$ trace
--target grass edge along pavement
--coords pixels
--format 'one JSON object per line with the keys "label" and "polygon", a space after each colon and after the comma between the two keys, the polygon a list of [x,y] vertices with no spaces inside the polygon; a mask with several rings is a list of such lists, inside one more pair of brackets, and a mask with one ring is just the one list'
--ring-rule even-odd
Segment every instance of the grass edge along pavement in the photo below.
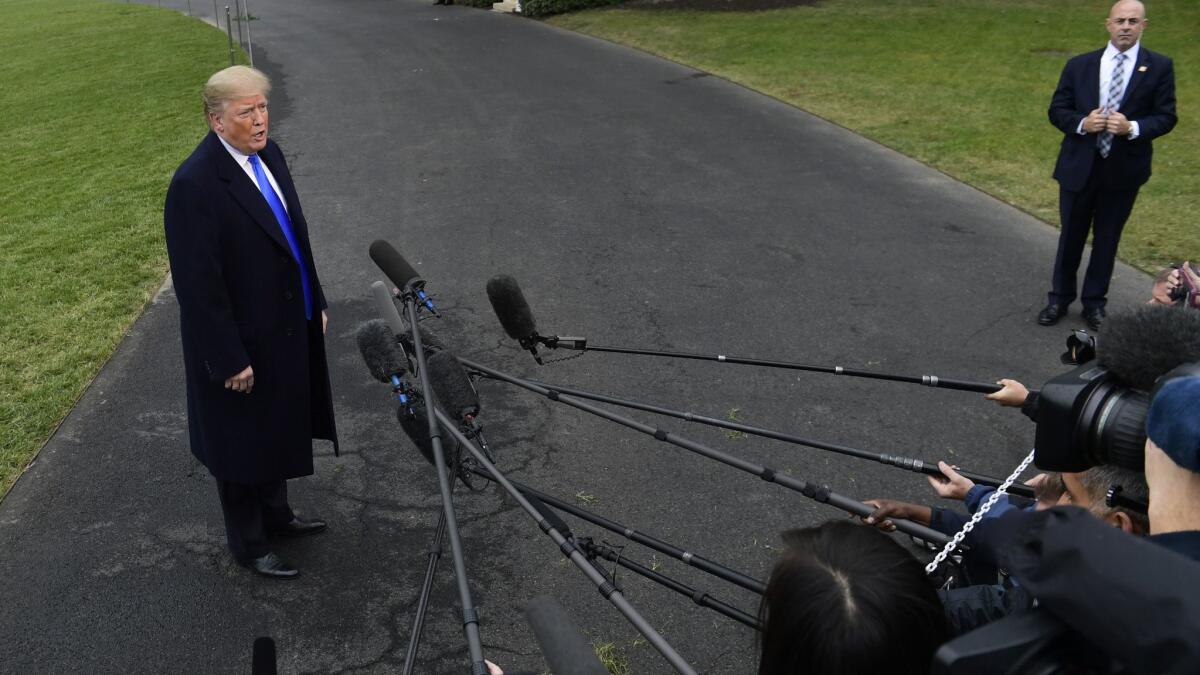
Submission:
{"label": "grass edge along pavement", "polygon": [[[1102,48],[1107,37],[1102,23],[1112,0],[823,0],[816,4],[758,12],[612,7],[554,16],[547,23],[652,53],[719,76],[805,110],[898,151],[1058,227],[1058,188],[1051,175],[1062,134],[1048,123],[1046,110],[1063,65],[1070,56]],[[1120,259],[1151,273],[1175,260],[1200,258],[1200,152],[1200,127],[1193,121],[1200,113],[1200,41],[1193,39],[1200,20],[1200,3],[1193,0],[1157,0],[1150,6],[1143,46],[1174,58],[1180,123],[1171,134],[1155,141],[1154,176],[1142,189],[1121,241]],[[1048,286],[1052,259],[1043,263]]]}
{"label": "grass edge along pavement", "polygon": [[161,209],[170,176],[205,131],[198,88],[209,75],[229,63],[227,36],[210,26],[173,10],[97,0],[8,0],[0,5],[0,109],[0,143],[7,157],[0,165],[0,391],[0,496],[5,494],[86,389],[163,282],[167,269]]}

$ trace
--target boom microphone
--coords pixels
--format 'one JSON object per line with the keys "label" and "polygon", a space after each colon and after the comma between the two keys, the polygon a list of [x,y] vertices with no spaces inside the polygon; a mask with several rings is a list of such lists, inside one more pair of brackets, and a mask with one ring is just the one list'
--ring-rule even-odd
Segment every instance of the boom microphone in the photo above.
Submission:
{"label": "boom microphone", "polygon": [[407,370],[407,359],[400,349],[391,329],[383,319],[374,319],[360,325],[356,333],[356,340],[363,359],[373,377],[379,381],[397,386],[401,383],[399,379]]}
{"label": "boom microphone", "polygon": [[277,675],[277,659],[275,641],[269,637],[259,637],[254,640],[252,654],[252,675]]}
{"label": "boom microphone", "polygon": [[442,407],[459,422],[472,419],[480,412],[480,404],[478,396],[465,370],[458,360],[451,352],[443,350],[435,353],[427,359],[430,383]]}
{"label": "boom microphone", "polygon": [[538,335],[535,320],[516,280],[510,275],[498,275],[489,280],[486,287],[487,295],[495,313],[507,335],[511,338],[519,341],[521,347],[530,351],[539,364],[543,363],[537,352]]}
{"label": "boom microphone", "polygon": [[608,671],[599,661],[592,647],[560,604],[547,596],[539,596],[528,603],[523,610],[541,648],[550,672],[554,675],[608,675]]}
{"label": "boom microphone", "polygon": [[411,265],[386,241],[376,240],[369,246],[369,255],[376,264],[395,285],[404,292],[410,292],[416,295],[420,303],[436,314],[433,304],[426,296],[424,290],[425,282]]}
{"label": "boom microphone", "polygon": [[376,240],[369,246],[369,255],[376,264],[398,288],[404,289],[413,283],[423,283],[415,269],[387,242],[382,240]]}
{"label": "boom microphone", "polygon": [[381,317],[385,320],[395,336],[399,336],[404,333],[406,329],[395,304],[394,297],[391,292],[383,282],[378,281],[371,283],[371,290]]}
{"label": "boom microphone", "polygon": [[1176,308],[1147,305],[1130,312],[1114,313],[1105,323],[1103,333],[1098,341],[1097,361],[1114,375],[1121,383],[1138,390],[1150,391],[1158,378],[1180,365],[1200,360],[1200,312],[1180,311]]}

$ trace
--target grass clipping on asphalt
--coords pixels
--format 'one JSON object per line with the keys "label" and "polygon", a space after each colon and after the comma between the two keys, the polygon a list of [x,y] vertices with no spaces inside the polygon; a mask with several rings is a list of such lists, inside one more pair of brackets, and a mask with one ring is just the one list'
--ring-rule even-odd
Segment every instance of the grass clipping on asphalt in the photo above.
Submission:
{"label": "grass clipping on asphalt", "polygon": [[199,20],[159,8],[83,0],[7,0],[0,4],[0,142],[6,158],[0,164],[0,487],[1,496],[80,395],[163,280],[167,268],[162,225],[162,202],[172,173],[205,131],[199,91],[209,75],[228,63],[227,37]]}
{"label": "grass clipping on asphalt", "polygon": [[[1062,134],[1047,121],[1047,109],[1063,65],[1070,56],[1103,48],[1108,37],[1103,24],[1112,0],[823,0],[815,5],[760,12],[711,12],[665,9],[600,9],[553,17],[549,23],[631,46],[705,70],[805,109],[919,160],[1058,226],[1058,188],[1051,176]],[[1143,46],[1174,58],[1180,122],[1172,133],[1154,142],[1154,176],[1142,189],[1120,244],[1121,258],[1150,272],[1171,261],[1200,258],[1200,127],[1193,121],[1200,116],[1200,45],[1195,28],[1200,25],[1200,3],[1195,0],[1157,0],[1150,4]],[[1053,260],[1044,260],[1047,284]]]}

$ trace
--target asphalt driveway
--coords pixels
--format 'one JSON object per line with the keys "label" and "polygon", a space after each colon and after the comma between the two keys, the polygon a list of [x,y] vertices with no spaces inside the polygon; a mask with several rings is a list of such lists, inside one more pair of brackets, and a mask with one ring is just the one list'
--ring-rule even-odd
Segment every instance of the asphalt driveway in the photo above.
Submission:
{"label": "asphalt driveway", "polygon": [[[440,508],[433,472],[401,436],[389,390],[370,378],[353,342],[356,323],[375,317],[367,286],[382,276],[366,256],[373,239],[389,239],[427,279],[446,316],[433,327],[458,353],[521,374],[888,453],[953,460],[974,470],[1005,475],[1030,448],[1033,428],[1020,414],[984,403],[981,396],[898,384],[717,364],[594,354],[540,368],[503,335],[483,293],[487,278],[502,271],[518,277],[545,333],[584,334],[596,343],[729,354],[984,381],[1012,375],[1034,385],[1061,370],[1057,355],[1078,314],[1052,330],[1034,325],[1054,256],[1055,230],[905,157],[787,105],[687,67],[518,17],[404,0],[253,0],[255,60],[275,81],[272,134],[285,149],[304,204],[330,309],[330,357],[343,456],[319,443],[316,476],[293,483],[294,505],[331,521],[327,534],[280,547],[305,573],[293,584],[256,579],[228,558],[213,480],[188,454],[177,308],[169,286],[137,322],[117,353],[0,508],[0,673],[245,673],[258,634],[276,638],[283,672],[391,673],[401,665],[429,541]],[[480,383],[488,439],[513,477],[754,576],[765,577],[776,554],[779,531],[845,515],[747,475],[497,383]],[[558,598],[596,643],[613,643],[637,674],[665,672],[668,668],[515,506],[492,489],[456,497],[487,657],[512,670],[544,668],[519,606],[542,592]],[[856,497],[933,498],[921,477],[871,463],[667,420],[661,426]],[[700,672],[731,674],[754,670],[753,636],[747,629],[623,571],[626,595]],[[464,672],[465,650],[449,560],[442,560],[418,672]],[[753,613],[755,597],[632,544],[623,553]],[[1110,307],[1137,303],[1147,292],[1147,277],[1119,265]],[[573,520],[576,531],[619,545],[622,539]]]}

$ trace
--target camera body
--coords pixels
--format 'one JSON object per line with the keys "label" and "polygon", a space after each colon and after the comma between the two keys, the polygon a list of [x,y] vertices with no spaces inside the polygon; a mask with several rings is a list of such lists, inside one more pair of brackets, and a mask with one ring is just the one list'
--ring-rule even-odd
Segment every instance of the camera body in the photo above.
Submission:
{"label": "camera body", "polygon": [[1081,472],[1090,467],[1103,464],[1112,464],[1138,471],[1144,468],[1145,421],[1150,399],[1149,393],[1122,386],[1110,371],[1091,361],[1049,380],[1039,392],[1035,449],[1035,466],[1050,471]]}

